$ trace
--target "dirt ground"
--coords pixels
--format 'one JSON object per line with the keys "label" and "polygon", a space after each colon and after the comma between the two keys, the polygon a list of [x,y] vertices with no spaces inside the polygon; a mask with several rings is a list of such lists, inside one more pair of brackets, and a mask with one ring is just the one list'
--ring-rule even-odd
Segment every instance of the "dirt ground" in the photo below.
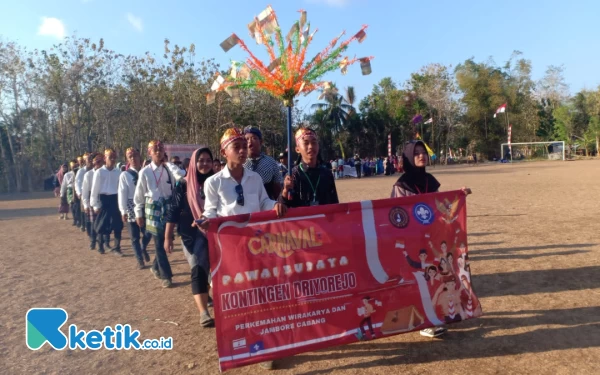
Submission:
{"label": "dirt ground", "polygon": [[[468,199],[469,246],[474,288],[482,303],[485,317],[453,325],[444,339],[429,339],[413,333],[304,354],[282,360],[276,374],[387,374],[391,373],[500,374],[519,373],[600,374],[600,161],[530,163],[515,165],[460,166],[431,169],[446,191],[468,185],[475,192]],[[47,193],[0,197],[0,373],[5,374],[130,374],[217,374],[218,368],[214,329],[201,329],[189,286],[189,268],[179,246],[170,259],[173,267],[175,288],[163,289],[148,270],[136,270],[131,245],[124,239],[126,257],[122,258],[90,251],[84,234],[75,231],[70,222],[58,221],[56,212],[57,200]],[[69,314],[68,324],[75,323],[81,329],[99,329],[119,323],[129,323],[146,338],[174,337],[173,351],[54,351],[47,344],[39,351],[30,351],[25,345],[25,314],[30,307],[63,307]],[[342,201],[388,197],[396,176],[339,181],[338,190]],[[251,374],[264,372],[255,366],[232,370],[230,374]]]}

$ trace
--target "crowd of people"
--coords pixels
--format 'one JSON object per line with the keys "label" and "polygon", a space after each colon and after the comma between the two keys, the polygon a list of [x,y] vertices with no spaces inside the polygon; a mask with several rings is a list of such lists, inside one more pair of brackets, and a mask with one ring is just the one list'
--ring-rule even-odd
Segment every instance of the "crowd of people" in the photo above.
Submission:
{"label": "crowd of people", "polygon": [[[361,158],[358,154],[353,157],[345,160],[341,157],[337,157],[331,160],[327,165],[334,175],[335,179],[340,179],[346,177],[357,177],[357,178],[381,175],[385,175],[387,176],[402,172],[402,159],[395,155],[384,157],[373,157]],[[349,173],[345,167],[346,166],[352,171]]]}
{"label": "crowd of people", "polygon": [[[210,264],[206,232],[214,218],[272,210],[280,217],[285,216],[288,208],[334,204],[339,203],[335,182],[343,159],[329,165],[319,157],[319,145],[316,132],[309,128],[299,128],[295,134],[295,149],[299,156],[289,175],[285,163],[288,155],[281,153],[279,162],[262,152],[263,138],[260,130],[254,126],[242,129],[228,128],[222,136],[217,156],[208,148],[200,148],[194,151],[190,159],[166,158],[164,144],[159,140],[150,141],[147,148],[148,159],[143,161],[140,151],[130,146],[125,153],[126,165],[117,165],[117,153],[111,147],[99,152],[87,153],[61,166],[56,175],[55,192],[60,199],[59,210],[60,218],[66,220],[70,211],[73,219],[72,225],[88,235],[89,250],[121,256],[121,234],[124,227],[128,230],[138,269],[145,269],[147,262],[153,275],[165,289],[172,286],[172,273],[168,255],[173,253],[175,228],[181,240],[184,255],[191,269],[192,294],[200,315],[200,326],[214,327],[214,321],[209,311]],[[351,161],[357,170],[373,169],[377,175],[381,164],[396,171],[403,164],[410,166],[392,188],[392,197],[435,192],[440,186],[433,176],[425,172],[428,156],[421,141],[407,144],[400,163],[397,158],[361,160],[358,155]],[[434,337],[444,333],[444,328],[422,330],[423,335]],[[154,241],[154,258],[152,262],[146,248]],[[267,369],[273,368],[273,362],[266,362],[260,365]],[[226,160],[222,164],[218,157]],[[109,245],[113,235],[113,246]]]}

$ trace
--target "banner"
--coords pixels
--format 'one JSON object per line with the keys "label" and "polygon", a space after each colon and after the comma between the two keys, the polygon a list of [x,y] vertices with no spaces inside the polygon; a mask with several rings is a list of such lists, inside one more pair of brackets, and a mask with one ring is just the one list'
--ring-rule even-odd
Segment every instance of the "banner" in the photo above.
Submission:
{"label": "banner", "polygon": [[466,197],[460,190],[400,198],[293,209],[283,219],[277,219],[272,211],[224,218],[212,223],[208,232],[219,360],[221,371],[242,366],[333,346],[374,339],[464,320],[480,316],[482,311],[472,288],[467,249],[466,216]]}
{"label": "banner", "polygon": [[343,168],[343,176],[346,177],[355,177],[356,179],[357,175],[356,168],[348,165],[344,165]]}
{"label": "banner", "polygon": [[175,156],[179,157],[182,162],[186,158],[191,158],[193,151],[199,148],[206,147],[202,145],[186,144],[165,144],[165,153],[170,159]]}

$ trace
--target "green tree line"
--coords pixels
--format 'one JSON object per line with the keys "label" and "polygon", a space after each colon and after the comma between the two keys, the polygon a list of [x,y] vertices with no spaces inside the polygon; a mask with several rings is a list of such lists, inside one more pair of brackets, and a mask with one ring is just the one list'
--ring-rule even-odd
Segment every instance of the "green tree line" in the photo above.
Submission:
{"label": "green tree line", "polygon": [[[250,91],[242,93],[239,102],[225,93],[218,94],[214,104],[207,106],[206,99],[216,73],[228,74],[228,67],[221,67],[211,58],[198,58],[194,45],[182,47],[165,40],[163,55],[158,57],[148,53],[142,56],[124,55],[108,49],[102,40],[70,37],[47,50],[29,50],[13,42],[0,41],[0,192],[32,191],[42,188],[44,179],[54,173],[60,164],[86,151],[101,150],[107,146],[115,147],[121,156],[126,148],[132,145],[144,150],[149,139],[159,138],[166,142],[204,144],[216,149],[222,129],[230,124],[259,126],[264,134],[266,153],[274,155],[286,149],[286,108],[277,100],[262,92]],[[491,60],[479,63],[470,58],[455,67],[438,64],[427,65],[401,82],[391,77],[382,79],[358,104],[354,87],[324,91],[320,100],[307,114],[295,107],[293,119],[295,125],[310,125],[320,133],[323,157],[327,159],[345,152],[347,157],[358,152],[362,157],[387,155],[387,138],[390,133],[395,147],[413,138],[417,130],[435,151],[462,148],[491,159],[506,139],[506,123],[503,117],[492,118],[497,107],[507,102],[513,127],[513,141],[560,140],[579,145],[589,153],[597,152],[600,129],[600,91],[582,91],[571,97],[560,67],[550,67],[541,81],[535,83],[531,77],[531,62],[515,53],[504,66],[498,66]],[[416,115],[433,119],[433,125],[410,122]]]}

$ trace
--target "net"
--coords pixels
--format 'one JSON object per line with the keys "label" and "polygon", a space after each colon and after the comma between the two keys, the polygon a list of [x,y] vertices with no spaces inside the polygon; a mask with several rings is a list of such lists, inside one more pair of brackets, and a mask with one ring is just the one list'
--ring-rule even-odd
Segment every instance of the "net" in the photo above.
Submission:
{"label": "net", "polygon": [[553,160],[564,160],[564,155],[565,147],[563,141],[555,141],[553,142],[534,142],[512,143],[510,146],[506,143],[501,145],[502,159],[509,161]]}

